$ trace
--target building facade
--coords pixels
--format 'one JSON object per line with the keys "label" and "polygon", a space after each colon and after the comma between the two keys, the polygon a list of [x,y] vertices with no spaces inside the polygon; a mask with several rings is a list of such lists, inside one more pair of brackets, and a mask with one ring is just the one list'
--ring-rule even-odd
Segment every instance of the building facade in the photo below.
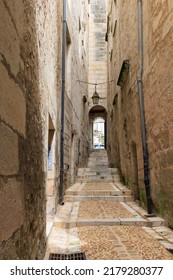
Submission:
{"label": "building facade", "polygon": [[[173,164],[172,150],[173,146],[172,139],[173,113],[171,109],[173,104],[171,74],[173,67],[172,52],[173,2],[168,0],[162,1],[139,1],[135,0],[127,1],[112,1],[107,1],[108,7],[108,28],[107,32],[108,40],[108,71],[109,79],[116,79],[118,83],[112,83],[109,88],[108,93],[108,151],[110,163],[119,167],[122,175],[122,179],[131,187],[135,199],[139,200],[142,205],[146,205],[146,198],[144,180],[144,171],[143,148],[141,124],[140,117],[140,103],[138,85],[141,82],[143,89],[146,138],[149,160],[149,174],[151,193],[153,211],[165,218],[170,226],[173,227],[173,174],[172,170]],[[142,73],[142,81],[139,80]]]}
{"label": "building facade", "polygon": [[59,193],[60,157],[61,104],[62,64],[62,48],[66,47],[65,119],[64,142],[64,162],[70,168],[64,175],[63,191],[74,182],[78,166],[85,165],[88,155],[89,141],[87,137],[88,122],[86,117],[88,113],[87,108],[89,103],[85,102],[88,93],[85,87],[76,82],[76,80],[87,79],[88,75],[88,6],[88,1],[79,1],[78,6],[72,1],[67,1],[67,23],[66,46],[62,46],[63,1],[49,0],[8,1],[4,0],[0,4],[0,32],[1,36],[0,49],[0,214],[0,259],[42,259],[45,253],[46,241],[46,226],[55,214]]}
{"label": "building facade", "polygon": [[[147,155],[148,165],[146,169],[150,185],[153,211],[164,218],[173,229],[173,118],[172,77],[173,61],[172,57],[173,25],[173,0],[142,1],[138,0],[81,0],[75,1],[67,0],[65,44],[62,44],[63,32],[63,1],[51,0],[39,0],[13,1],[1,0],[0,5],[0,179],[0,259],[44,259],[47,238],[59,201],[61,152],[60,147],[60,136],[63,136],[64,142],[63,156],[64,160],[64,171],[63,192],[75,182],[78,168],[87,166],[89,152],[93,149],[94,137],[98,138],[95,144],[107,148],[110,167],[119,167],[121,178],[131,189],[136,200],[146,207],[146,193],[144,181],[144,141],[142,125],[145,124]],[[64,134],[61,135],[62,123],[61,118],[62,106],[62,69],[65,65],[64,118]],[[142,89],[144,104],[144,123],[141,122],[141,104],[139,89]],[[95,90],[100,96],[99,104],[93,105],[92,97]],[[62,60],[62,49],[65,49],[65,61]]]}
{"label": "building facade", "polygon": [[[93,130],[94,126],[94,122],[101,118],[105,124],[105,130],[106,132],[107,118],[107,100],[106,102],[107,94],[107,43],[105,40],[105,36],[107,27],[107,11],[106,0],[91,0],[89,7],[89,60],[88,79],[88,83],[89,83],[88,87],[89,107],[89,133],[90,149],[93,149],[94,145],[93,141],[94,137],[94,132]],[[93,105],[92,97],[95,91],[97,92],[100,98],[98,105]],[[106,141],[104,145],[106,146]]]}

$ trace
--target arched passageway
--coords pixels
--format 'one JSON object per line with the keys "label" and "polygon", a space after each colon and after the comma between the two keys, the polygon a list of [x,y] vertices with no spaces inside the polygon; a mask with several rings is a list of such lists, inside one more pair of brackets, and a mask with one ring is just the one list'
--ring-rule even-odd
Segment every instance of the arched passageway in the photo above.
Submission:
{"label": "arched passageway", "polygon": [[93,107],[90,109],[89,114],[90,134],[90,149],[106,149],[107,141],[107,113],[106,109],[103,106],[97,105]]}

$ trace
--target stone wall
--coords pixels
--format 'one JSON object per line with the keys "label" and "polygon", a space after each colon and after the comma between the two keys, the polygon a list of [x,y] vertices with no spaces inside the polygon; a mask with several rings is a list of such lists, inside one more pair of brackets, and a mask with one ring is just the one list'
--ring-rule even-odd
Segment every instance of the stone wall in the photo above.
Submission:
{"label": "stone wall", "polygon": [[44,157],[44,169],[46,173],[46,179],[47,219],[51,216],[55,214],[57,204],[59,183],[59,166],[60,130],[60,116],[61,108],[60,110],[61,94],[61,63],[62,58],[61,54],[62,44],[62,5],[61,1],[54,1],[50,0],[44,1],[38,0],[36,3],[36,7],[35,14],[37,38],[38,58],[38,66],[39,70],[38,75],[39,90],[41,97],[40,111],[42,120],[42,138]]}
{"label": "stone wall", "polygon": [[[107,82],[107,43],[105,40],[105,36],[107,27],[106,0],[94,0],[90,1],[89,10],[89,66],[88,83],[98,83],[99,85],[96,87],[97,92],[101,98],[105,98],[107,94],[107,83],[104,84],[99,84],[99,83]],[[89,85],[88,89],[89,95],[89,108],[91,109],[93,105],[92,99],[95,89],[95,85]],[[105,99],[100,99],[99,104],[100,105],[107,109],[107,103]]]}
{"label": "stone wall", "polygon": [[0,128],[0,185],[0,225],[0,259],[24,259],[41,258],[44,256],[45,244],[45,172],[43,162],[44,157],[43,153],[42,128],[42,117],[40,112],[41,102],[38,78],[38,55],[35,14],[35,8],[31,1],[4,1],[0,2],[0,28],[1,32],[0,55]]}
{"label": "stone wall", "polygon": [[[57,203],[59,168],[59,146],[60,108],[61,68],[61,56],[62,8],[61,4],[56,1],[27,1],[9,2],[4,0],[1,4],[1,42],[0,47],[1,61],[0,68],[1,66],[0,105],[1,134],[0,159],[0,179],[1,219],[0,239],[1,243],[0,256],[1,259],[40,259],[44,257],[46,242],[46,199],[47,201],[47,213],[51,214],[55,212]],[[52,168],[48,171],[48,160],[50,147],[52,147]]]}
{"label": "stone wall", "polygon": [[[3,0],[0,4],[0,32],[1,36],[0,49],[0,182],[0,259],[43,259],[46,243],[46,225],[54,215],[58,201],[60,154],[60,130],[61,100],[62,39],[62,1],[50,0],[7,1]],[[88,118],[87,87],[76,80],[87,80],[88,70],[88,2],[79,1],[78,6],[68,0],[67,19],[67,44],[70,49],[71,54],[66,61],[66,69],[65,116],[65,130],[64,161],[70,167],[64,178],[64,190],[74,182],[78,167],[86,165],[89,144],[87,136],[88,124]]]}
{"label": "stone wall", "polygon": [[[101,116],[103,111],[104,118],[106,121],[107,103],[106,101],[108,84],[107,83],[108,79],[107,70],[107,43],[105,38],[107,27],[107,17],[106,0],[94,0],[90,1],[89,10],[89,46],[88,53],[89,51],[88,59],[89,57],[88,80],[89,84],[88,87],[89,109],[89,113],[88,115],[90,124],[89,129],[89,134],[90,150],[94,149],[93,148],[93,129],[94,121],[98,115],[98,110],[101,111]],[[95,91],[95,89],[98,94],[100,98],[98,105],[94,105],[93,102],[92,97]],[[95,88],[94,84],[98,84]]]}
{"label": "stone wall", "polygon": [[68,1],[67,12],[67,39],[66,62],[66,81],[65,86],[66,90],[65,103],[65,131],[64,154],[64,162],[69,165],[69,169],[65,176],[65,188],[69,187],[75,180],[77,173],[78,166],[82,167],[85,166],[88,158],[89,146],[89,142],[87,134],[88,130],[88,98],[87,85],[77,81],[87,81],[88,73],[88,34],[89,30],[88,21],[88,1],[84,1],[78,0],[78,5],[73,1]]}
{"label": "stone wall", "polygon": [[150,156],[151,184],[152,182],[152,197],[156,210],[167,219],[168,223],[173,227],[173,146],[173,113],[172,109],[173,105],[173,98],[172,93],[173,87],[172,83],[173,57],[172,51],[173,33],[173,2],[168,0],[164,1],[154,1],[146,3],[144,2],[144,33],[145,55],[144,88],[145,98],[146,121],[148,136],[148,144]]}
{"label": "stone wall", "polygon": [[[168,0],[162,1],[153,0],[155,1],[143,1],[143,14],[144,54],[144,73],[143,78],[146,124],[147,138],[149,153],[151,184],[151,189],[154,212],[163,216],[168,222],[170,226],[173,226],[173,219],[172,168],[173,164],[172,153],[172,124],[173,114],[171,109],[173,102],[171,93],[172,89],[171,74],[173,66],[172,61],[172,52],[171,48],[172,40],[173,10],[173,2]],[[115,84],[110,85],[108,97],[109,119],[109,140],[108,150],[110,163],[119,167],[122,174],[122,178],[131,188],[136,199],[140,199],[142,205],[145,205],[145,192],[143,180],[143,161],[140,124],[139,111],[139,103],[137,89],[138,61],[138,24],[137,1],[131,0],[129,6],[129,1],[115,1],[107,1],[108,5],[109,22],[108,29],[108,66],[109,80],[116,76],[117,82],[121,69],[124,60],[129,60],[130,64],[129,72],[126,75],[124,85],[120,87]]]}

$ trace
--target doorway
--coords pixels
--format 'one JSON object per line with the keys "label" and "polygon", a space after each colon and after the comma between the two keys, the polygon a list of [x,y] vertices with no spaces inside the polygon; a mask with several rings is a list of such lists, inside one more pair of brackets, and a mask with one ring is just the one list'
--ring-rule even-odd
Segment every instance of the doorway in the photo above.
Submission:
{"label": "doorway", "polygon": [[91,108],[89,114],[89,122],[90,138],[89,136],[90,142],[90,148],[91,150],[96,149],[106,149],[107,145],[107,113],[106,109],[102,106],[100,105],[96,105]]}
{"label": "doorway", "polygon": [[99,117],[95,119],[93,123],[93,149],[105,149],[105,120],[102,118]]}
{"label": "doorway", "polygon": [[138,176],[138,167],[137,150],[136,143],[133,141],[131,145],[132,163],[132,168],[133,184],[133,191],[134,199],[140,201],[139,187]]}
{"label": "doorway", "polygon": [[71,136],[71,184],[75,183],[74,182],[75,176],[75,136],[73,133]]}
{"label": "doorway", "polygon": [[56,178],[55,159],[55,155],[56,137],[55,128],[50,114],[49,113],[48,120],[48,129],[47,133],[48,140],[47,145],[48,143],[47,150],[47,175],[46,194],[46,201],[47,199],[46,205],[47,223],[47,227],[46,229],[47,235],[49,234],[51,227],[53,223],[53,217],[55,213],[56,205]]}

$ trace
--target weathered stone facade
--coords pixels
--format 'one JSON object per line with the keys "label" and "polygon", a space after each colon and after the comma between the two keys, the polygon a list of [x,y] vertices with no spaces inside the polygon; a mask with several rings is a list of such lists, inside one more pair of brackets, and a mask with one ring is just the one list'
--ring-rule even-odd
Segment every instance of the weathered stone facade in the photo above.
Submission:
{"label": "weathered stone facade", "polygon": [[[98,83],[97,90],[99,96],[103,98],[106,97],[107,88],[107,84],[98,84],[101,83],[107,82],[107,44],[105,40],[105,35],[107,26],[106,9],[106,1],[102,0],[94,0],[90,2],[89,12],[90,10],[89,25],[89,68],[88,83]],[[93,105],[91,98],[95,90],[94,85],[89,85],[88,89],[89,91],[90,105],[90,109]],[[106,107],[106,100],[100,100],[99,105]]]}
{"label": "weathered stone facade", "polygon": [[[86,167],[89,151],[93,147],[93,123],[96,118],[103,118],[108,137],[106,144],[111,168],[117,166],[121,172],[122,178],[131,189],[135,199],[140,200],[142,205],[146,205],[143,158],[138,90],[137,84],[140,59],[138,49],[138,0],[107,0],[77,1],[67,0],[67,18],[66,47],[62,45],[63,1],[51,0],[1,0],[0,5],[0,169],[0,259],[42,259],[44,256],[47,238],[46,233],[46,224],[49,230],[57,207],[59,195],[61,113],[62,63],[62,48],[66,49],[65,70],[65,120],[64,143],[64,162],[69,168],[64,175],[63,192],[75,181],[78,167]],[[172,110],[173,100],[171,93],[173,89],[171,76],[173,65],[172,52],[173,30],[173,0],[168,0],[143,1],[143,27],[144,61],[143,85],[147,139],[149,154],[151,190],[154,211],[166,219],[169,225],[173,227],[173,116]],[[94,84],[100,97],[99,105],[93,106],[92,97],[95,89]],[[118,86],[114,81],[122,78]]]}
{"label": "weathered stone facade", "polygon": [[69,169],[65,176],[65,180],[66,182],[64,187],[67,188],[74,182],[77,174],[77,170],[79,166],[81,167],[85,166],[88,158],[89,150],[88,123],[88,94],[86,85],[79,82],[80,81],[86,81],[88,77],[88,35],[89,31],[88,18],[88,1],[78,1],[78,3],[69,0],[67,7],[67,34],[66,57],[66,85],[65,108],[65,129],[64,162],[69,165]]}
{"label": "weathered stone facade", "polygon": [[[1,36],[0,49],[0,213],[0,259],[40,259],[44,257],[46,242],[46,216],[54,215],[58,201],[59,178],[60,130],[61,97],[62,41],[62,1],[45,0],[11,1],[2,0],[0,4],[0,32]],[[77,167],[85,164],[88,155],[87,148],[89,144],[86,136],[87,126],[87,103],[83,102],[83,95],[87,95],[86,87],[77,83],[76,79],[87,79],[87,49],[88,15],[87,4],[80,2],[79,8],[72,1],[67,14],[68,27],[71,43],[71,80],[69,74],[66,83],[65,112],[65,147],[64,151],[65,161],[70,167],[69,171],[65,177],[64,188],[69,186],[75,178]],[[83,18],[81,18],[81,41],[79,42],[79,18],[83,10]],[[85,51],[83,47],[82,42],[84,34],[86,39]],[[81,44],[82,56],[79,60],[79,43]],[[74,17],[70,17],[70,9],[73,9]],[[69,96],[69,86],[71,82],[71,91]]]}
{"label": "weathered stone facade", "polygon": [[[106,121],[107,117],[107,104],[106,100],[108,83],[107,85],[107,43],[105,40],[105,36],[107,28],[107,17],[106,0],[94,0],[90,1],[89,10],[89,57],[88,82],[92,84],[88,84],[89,108],[90,111],[89,116],[89,131],[90,149],[94,148],[93,147],[93,128],[94,122],[96,118],[101,117]],[[95,91],[95,88],[100,97],[99,104],[100,107],[93,105],[92,97]],[[94,84],[97,84],[96,89]]]}
{"label": "weathered stone facade", "polygon": [[[172,89],[171,73],[173,68],[172,51],[173,6],[173,2],[168,0],[162,1],[152,0],[154,1],[143,1],[143,33],[144,55],[144,63],[143,84],[147,139],[149,154],[150,170],[151,190],[154,212],[158,213],[165,218],[170,226],[173,227],[173,185],[172,170],[173,164],[172,151],[173,147],[172,138],[173,114],[171,109],[173,104],[173,101],[171,93]],[[108,65],[109,79],[115,78],[118,80],[123,61],[129,59],[130,68],[125,78],[125,83],[120,87],[113,83],[109,89],[108,99],[109,117],[109,144],[108,146],[109,158],[112,165],[117,165],[121,170],[123,179],[132,188],[135,198],[140,200],[143,205],[145,204],[145,192],[143,180],[143,158],[139,109],[139,103],[137,86],[138,66],[139,57],[138,50],[138,10],[137,5],[138,1],[134,0],[128,1],[115,1],[108,1],[108,12],[109,16],[108,37],[109,61]]]}
{"label": "weathered stone facade", "polygon": [[38,63],[39,57],[37,43],[35,12],[36,7],[32,5],[30,1],[20,1],[16,2],[3,0],[0,5],[0,19],[1,41],[0,47],[1,61],[0,66],[1,70],[0,77],[0,119],[1,123],[0,168],[0,201],[1,222],[0,233],[0,258],[9,259],[43,258],[45,245],[45,210],[46,208],[45,185],[44,154],[42,136],[42,117],[40,112],[41,102],[38,78]]}

